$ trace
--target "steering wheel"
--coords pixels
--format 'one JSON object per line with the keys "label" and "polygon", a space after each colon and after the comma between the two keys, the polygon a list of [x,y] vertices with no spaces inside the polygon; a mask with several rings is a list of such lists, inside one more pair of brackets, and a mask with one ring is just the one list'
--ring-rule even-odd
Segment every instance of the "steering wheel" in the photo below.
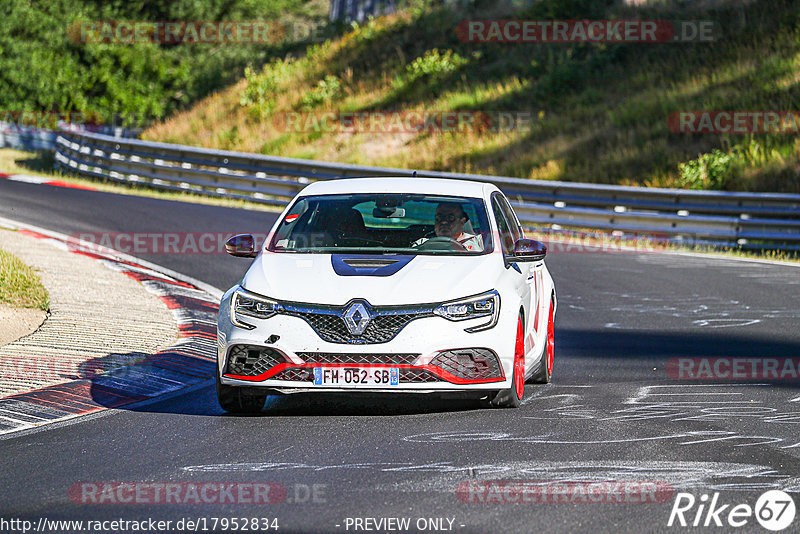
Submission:
{"label": "steering wheel", "polygon": [[430,238],[415,247],[420,250],[440,250],[463,251],[467,251],[467,249],[464,245],[453,238],[439,236]]}

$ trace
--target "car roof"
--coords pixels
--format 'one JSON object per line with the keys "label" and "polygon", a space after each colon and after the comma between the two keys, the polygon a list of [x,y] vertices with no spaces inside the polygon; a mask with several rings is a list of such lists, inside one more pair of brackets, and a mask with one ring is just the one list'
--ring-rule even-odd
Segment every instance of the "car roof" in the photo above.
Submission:
{"label": "car roof", "polygon": [[427,194],[470,197],[477,198],[485,198],[487,194],[498,189],[492,184],[484,182],[450,179],[442,179],[407,177],[373,177],[369,178],[344,178],[314,182],[302,190],[302,195],[311,195],[345,194],[362,193],[404,193]]}

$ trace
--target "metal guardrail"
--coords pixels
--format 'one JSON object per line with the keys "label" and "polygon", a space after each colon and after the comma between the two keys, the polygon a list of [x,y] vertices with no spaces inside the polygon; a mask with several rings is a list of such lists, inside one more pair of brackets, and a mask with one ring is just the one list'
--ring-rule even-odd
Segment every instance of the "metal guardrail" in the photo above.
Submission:
{"label": "metal guardrail", "polygon": [[[0,121],[0,148],[10,148],[29,151],[54,151],[59,132],[36,127],[29,127],[19,124]],[[90,126],[94,132],[109,134],[119,137],[133,137],[142,131],[141,130],[114,126]],[[60,123],[59,127],[67,130],[80,131],[85,131],[88,126],[72,124]]]}
{"label": "metal guardrail", "polygon": [[475,180],[493,183],[506,192],[522,222],[551,228],[568,227],[617,231],[735,246],[800,250],[800,195],[769,193],[739,193],[613,186],[609,185],[528,180],[517,178],[362,166],[278,157],[119,138],[96,134],[71,132],[58,135],[55,145],[57,165],[66,170],[88,176],[176,191],[189,191],[205,195],[241,199],[278,206],[284,205],[310,181],[365,176],[406,176]]}
{"label": "metal guardrail", "polygon": [[55,140],[57,136],[54,132],[46,131],[28,131],[16,128],[12,128],[5,123],[0,122],[0,148],[10,148],[31,151],[54,150],[55,146]]}

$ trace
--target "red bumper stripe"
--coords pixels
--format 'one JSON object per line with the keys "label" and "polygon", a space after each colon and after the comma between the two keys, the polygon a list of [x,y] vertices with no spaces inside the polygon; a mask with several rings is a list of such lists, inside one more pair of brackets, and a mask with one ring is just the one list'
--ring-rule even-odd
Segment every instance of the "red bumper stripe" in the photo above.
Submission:
{"label": "red bumper stripe", "polygon": [[273,367],[268,371],[256,376],[244,376],[240,375],[224,374],[224,377],[252,382],[262,382],[289,368],[301,368],[312,369],[316,367],[350,368],[355,367],[389,367],[402,369],[421,370],[427,371],[448,382],[459,385],[490,383],[500,382],[505,380],[504,376],[490,379],[467,379],[459,377],[435,365],[424,365],[420,366],[414,365],[369,364],[321,364],[307,363],[303,364],[283,363]]}

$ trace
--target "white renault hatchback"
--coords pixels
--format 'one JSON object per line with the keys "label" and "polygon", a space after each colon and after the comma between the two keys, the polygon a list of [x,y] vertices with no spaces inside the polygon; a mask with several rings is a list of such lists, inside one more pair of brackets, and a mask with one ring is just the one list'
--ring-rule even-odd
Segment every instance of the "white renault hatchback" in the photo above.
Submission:
{"label": "white renault hatchback", "polygon": [[240,283],[225,293],[219,309],[217,393],[222,408],[233,413],[260,411],[268,395],[301,392],[437,393],[458,392],[487,400],[492,406],[519,407],[526,382],[549,382],[553,369],[556,298],[554,283],[544,264],[546,249],[541,243],[524,238],[523,231],[506,197],[492,184],[466,181],[407,178],[360,178],[316,182],[302,190],[277,220],[261,250],[257,250],[252,235],[231,237],[226,247],[231,255],[256,258]]}

